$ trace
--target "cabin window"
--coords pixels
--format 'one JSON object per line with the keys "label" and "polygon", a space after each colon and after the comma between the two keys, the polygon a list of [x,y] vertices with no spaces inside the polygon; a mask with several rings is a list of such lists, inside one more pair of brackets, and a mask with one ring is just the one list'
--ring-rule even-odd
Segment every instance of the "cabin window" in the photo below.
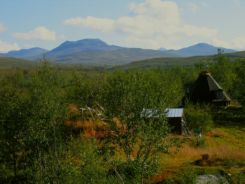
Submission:
{"label": "cabin window", "polygon": [[217,92],[217,98],[220,99],[222,98],[222,92]]}
{"label": "cabin window", "polygon": [[187,87],[186,92],[189,93],[189,88],[188,89]]}

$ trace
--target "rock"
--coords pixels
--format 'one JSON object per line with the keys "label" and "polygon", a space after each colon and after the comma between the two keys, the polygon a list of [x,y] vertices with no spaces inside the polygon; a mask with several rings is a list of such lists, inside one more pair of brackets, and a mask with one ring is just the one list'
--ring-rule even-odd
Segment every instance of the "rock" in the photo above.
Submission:
{"label": "rock", "polygon": [[206,183],[213,184],[218,184],[222,183],[220,182],[222,179],[224,184],[229,184],[226,178],[224,177],[219,177],[218,175],[212,174],[208,174],[210,175],[201,175],[197,176],[197,183],[195,184],[208,184]]}
{"label": "rock", "polygon": [[231,167],[235,168],[239,168],[239,166],[237,165],[231,165]]}

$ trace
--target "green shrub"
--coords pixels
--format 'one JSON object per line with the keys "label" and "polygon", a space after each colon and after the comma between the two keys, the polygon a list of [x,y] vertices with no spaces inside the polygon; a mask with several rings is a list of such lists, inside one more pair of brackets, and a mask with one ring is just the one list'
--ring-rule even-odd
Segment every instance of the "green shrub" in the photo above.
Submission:
{"label": "green shrub", "polygon": [[200,138],[202,139],[198,138],[198,142],[197,144],[197,139],[196,138],[194,139],[190,139],[190,143],[189,141],[190,146],[195,147],[202,147],[202,148],[206,147],[206,140],[202,138]]}
{"label": "green shrub", "polygon": [[179,178],[178,182],[181,184],[195,184],[197,181],[197,175],[195,171],[189,167],[182,173],[182,174]]}
{"label": "green shrub", "polygon": [[187,108],[184,109],[184,112],[188,128],[189,128],[189,130],[201,129],[203,131],[207,131],[212,124],[213,124],[213,120],[212,116],[210,112],[210,108],[209,105],[202,105],[202,106],[198,104],[194,105],[192,104],[188,104]]}

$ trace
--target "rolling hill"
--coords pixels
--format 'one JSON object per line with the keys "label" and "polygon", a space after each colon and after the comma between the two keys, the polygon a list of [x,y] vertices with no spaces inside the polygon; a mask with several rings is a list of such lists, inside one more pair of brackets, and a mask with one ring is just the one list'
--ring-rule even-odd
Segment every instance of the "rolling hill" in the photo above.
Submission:
{"label": "rolling hill", "polygon": [[[213,56],[214,55],[211,55],[207,56],[201,56],[183,57],[172,57],[156,58],[143,60],[139,61],[135,61],[124,65],[118,66],[124,70],[126,70],[136,68],[148,68],[148,69],[160,67],[170,67],[178,65],[182,65],[186,66],[188,65],[192,65],[197,62],[201,60],[205,61],[208,58],[212,58]],[[245,51],[239,51],[241,52],[230,53],[226,53],[225,55],[230,58],[231,62],[233,62],[238,58],[245,58]]]}
{"label": "rolling hill", "polygon": [[[57,66],[64,66],[71,67],[76,66],[81,64],[84,65],[99,65],[108,64],[112,65],[117,64],[123,64],[119,66],[117,66],[125,70],[136,68],[148,68],[148,69],[160,67],[170,67],[178,65],[185,65],[183,66],[192,65],[201,60],[205,60],[209,57],[210,58],[214,55],[207,56],[203,56],[181,57],[163,57],[161,56],[157,58],[147,59],[140,59],[143,57],[141,52],[145,53],[146,51],[142,49],[119,49],[121,50],[110,51],[109,55],[115,57],[110,57],[106,56],[106,52],[98,52],[96,51],[86,52],[81,55],[79,54],[75,57],[74,56],[63,58],[64,60],[63,62],[61,58],[57,59],[51,64]],[[22,59],[10,57],[0,57],[0,68],[4,69],[5,68],[10,68],[14,67],[19,68],[29,68],[37,66],[38,62]],[[237,58],[245,58],[245,51],[239,51],[241,52],[230,53],[224,54],[230,58],[232,62]],[[97,54],[103,59],[95,61],[89,59],[92,55],[95,59]],[[153,51],[149,50],[147,55]],[[78,58],[81,57],[81,61],[75,58]],[[113,70],[113,68],[109,69],[107,66],[108,70]],[[121,60],[117,59],[121,56]],[[134,62],[130,62],[131,59]],[[157,54],[153,52],[155,55]],[[160,52],[162,51],[157,51]]]}
{"label": "rolling hill", "polygon": [[37,66],[38,62],[28,60],[24,59],[9,57],[0,57],[0,68],[2,69],[6,69],[14,67],[17,68],[31,68]]}
{"label": "rolling hill", "polygon": [[[104,42],[99,39],[82,39],[84,40],[72,41],[67,41],[63,43],[57,47],[50,51],[46,53],[47,58],[61,58],[70,55],[74,54],[79,53],[94,51],[105,51],[116,50],[122,48],[122,47],[112,45],[108,45],[108,44]],[[30,57],[29,59],[35,60],[39,57],[35,56],[37,57]]]}
{"label": "rolling hill", "polygon": [[9,52],[4,54],[0,54],[0,56],[8,57],[23,58],[25,59],[28,58],[39,55],[41,55],[46,52],[49,50],[47,50],[42,48],[36,47],[34,48],[26,49],[22,49],[18,51],[9,51]]}
{"label": "rolling hill", "polygon": [[177,50],[167,50],[161,47],[159,50],[162,51],[162,50],[166,52],[174,53],[183,56],[199,56],[208,55],[212,55],[217,53],[217,49],[219,48],[225,51],[223,52],[226,53],[237,52],[236,50],[228,49],[220,47],[216,47],[205,43],[200,43],[186,48],[184,48]]}
{"label": "rolling hill", "polygon": [[139,60],[154,58],[161,57],[178,57],[178,55],[171,53],[166,52],[147,49],[131,48],[124,48],[120,49],[107,51],[95,51],[85,52],[74,54],[61,58],[47,58],[52,62],[56,62],[72,64],[94,65],[101,65],[108,64],[106,65],[124,64]]}

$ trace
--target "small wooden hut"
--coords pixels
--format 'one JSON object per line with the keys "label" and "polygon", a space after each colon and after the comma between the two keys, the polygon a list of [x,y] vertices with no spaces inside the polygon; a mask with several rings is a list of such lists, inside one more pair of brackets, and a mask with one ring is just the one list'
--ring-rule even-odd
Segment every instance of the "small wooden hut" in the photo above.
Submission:
{"label": "small wooden hut", "polygon": [[[166,108],[167,112],[166,117],[171,128],[171,133],[174,133],[180,135],[182,134],[182,130],[184,130],[186,133],[186,129],[187,129],[185,125],[184,110],[183,108]],[[143,112],[147,111],[148,117],[147,115],[146,119],[154,117],[152,115],[151,109],[143,109],[142,113]]]}
{"label": "small wooden hut", "polygon": [[226,93],[220,86],[208,71],[208,69],[205,71],[201,72],[201,73],[198,78],[194,84],[189,84],[185,85],[185,97],[183,97],[182,102],[184,106],[187,99],[195,104],[196,103],[208,103],[212,104],[216,106],[225,106],[229,105],[231,100],[229,96]]}
{"label": "small wooden hut", "polygon": [[184,124],[185,118],[184,120],[184,115],[183,108],[169,108],[168,111],[167,116],[166,116],[168,120],[169,125],[174,129],[171,129],[171,132],[177,134],[181,135],[182,133],[183,126],[182,125],[182,121]]}

